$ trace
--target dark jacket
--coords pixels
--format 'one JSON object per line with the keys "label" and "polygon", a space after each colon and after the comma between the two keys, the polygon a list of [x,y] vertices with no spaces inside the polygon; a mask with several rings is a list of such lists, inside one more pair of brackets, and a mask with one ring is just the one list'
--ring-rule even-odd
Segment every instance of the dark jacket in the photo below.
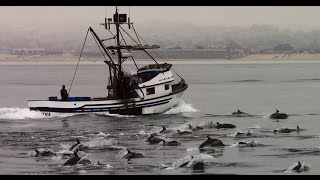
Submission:
{"label": "dark jacket", "polygon": [[61,95],[61,99],[64,101],[66,101],[68,97],[68,94],[66,89],[61,89],[60,93]]}

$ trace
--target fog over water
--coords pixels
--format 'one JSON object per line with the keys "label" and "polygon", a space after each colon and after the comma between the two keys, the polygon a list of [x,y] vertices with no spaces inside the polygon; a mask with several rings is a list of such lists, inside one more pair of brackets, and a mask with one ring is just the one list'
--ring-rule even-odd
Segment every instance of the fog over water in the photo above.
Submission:
{"label": "fog over water", "polygon": [[[320,7],[305,6],[301,7],[278,6],[191,6],[130,6],[130,13],[135,22],[139,23],[144,22],[165,22],[184,23],[203,26],[249,26],[253,24],[271,24],[284,27],[297,28],[319,28],[318,19],[320,12]],[[0,20],[2,25],[11,26],[16,26],[33,25],[53,30],[56,28],[78,26],[82,24],[95,24],[105,17],[106,13],[111,17],[116,7],[98,6],[29,6],[25,7],[21,6],[7,6],[5,7],[0,7]],[[118,8],[122,11],[129,12],[129,6],[121,6]]]}
{"label": "fog over water", "polygon": [[[131,18],[131,22],[134,22],[135,28],[145,39],[149,44],[158,44],[162,48],[166,49],[179,46],[183,49],[193,49],[198,46],[209,47],[223,46],[233,40],[244,48],[258,48],[258,50],[271,49],[275,46],[282,43],[289,43],[297,50],[305,49],[316,50],[320,48],[320,26],[317,19],[320,14],[319,7],[304,6],[300,7],[278,6],[160,6],[119,6],[120,13],[127,13]],[[98,34],[105,33],[104,28],[100,25],[104,20],[105,16],[112,17],[116,7],[108,6],[6,6],[0,8],[0,20],[2,27],[0,30],[0,51],[10,51],[17,48],[44,48],[49,51],[79,51],[88,27],[93,27]]]}

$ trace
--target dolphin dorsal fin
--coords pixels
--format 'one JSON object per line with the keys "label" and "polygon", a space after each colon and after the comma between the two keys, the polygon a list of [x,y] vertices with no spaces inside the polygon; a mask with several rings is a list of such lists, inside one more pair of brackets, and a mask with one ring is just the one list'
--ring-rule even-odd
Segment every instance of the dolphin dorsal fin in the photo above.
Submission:
{"label": "dolphin dorsal fin", "polygon": [[36,155],[34,156],[37,156],[40,152],[36,149],[35,148]]}
{"label": "dolphin dorsal fin", "polygon": [[191,155],[191,159],[193,159],[193,155]]}
{"label": "dolphin dorsal fin", "polygon": [[130,155],[132,152],[128,149],[127,150],[127,151]]}
{"label": "dolphin dorsal fin", "polygon": [[164,132],[166,129],[163,125],[162,127]]}
{"label": "dolphin dorsal fin", "polygon": [[297,125],[297,131],[301,130],[300,129],[299,125],[298,127]]}
{"label": "dolphin dorsal fin", "polygon": [[166,129],[163,125],[162,128],[163,128],[160,132],[160,133],[164,132]]}
{"label": "dolphin dorsal fin", "polygon": [[80,142],[78,138],[76,138],[77,144],[80,144]]}
{"label": "dolphin dorsal fin", "polygon": [[215,123],[219,125],[221,123],[217,122]]}
{"label": "dolphin dorsal fin", "polygon": [[207,139],[211,139],[208,135],[207,138]]}
{"label": "dolphin dorsal fin", "polygon": [[237,109],[239,113],[242,112],[238,109]]}
{"label": "dolphin dorsal fin", "polygon": [[279,112],[278,108],[277,110],[276,108],[276,112]]}

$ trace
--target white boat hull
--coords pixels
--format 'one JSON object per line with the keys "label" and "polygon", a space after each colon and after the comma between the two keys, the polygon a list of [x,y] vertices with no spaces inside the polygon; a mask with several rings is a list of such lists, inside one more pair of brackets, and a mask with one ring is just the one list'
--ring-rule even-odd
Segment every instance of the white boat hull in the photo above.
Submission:
{"label": "white boat hull", "polygon": [[67,116],[79,114],[111,114],[134,115],[138,115],[157,114],[162,113],[168,110],[179,102],[179,99],[183,93],[185,89],[181,91],[174,94],[171,93],[167,95],[160,97],[148,99],[140,99],[140,98],[125,100],[110,100],[88,101],[59,101],[37,100],[31,100],[27,103],[30,110],[40,111],[43,115],[48,116],[61,116],[65,115]]}

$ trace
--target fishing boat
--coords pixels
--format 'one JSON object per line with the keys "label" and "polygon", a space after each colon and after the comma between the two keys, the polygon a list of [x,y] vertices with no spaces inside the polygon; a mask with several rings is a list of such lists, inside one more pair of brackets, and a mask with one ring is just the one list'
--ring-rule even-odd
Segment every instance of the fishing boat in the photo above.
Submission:
{"label": "fishing boat", "polygon": [[[188,87],[184,79],[177,73],[173,69],[171,63],[158,63],[149,50],[160,48],[158,45],[141,44],[142,37],[136,31],[132,22],[130,22],[130,17],[125,14],[120,14],[117,7],[112,18],[106,18],[102,24],[110,37],[102,40],[91,27],[88,28],[86,36],[79,59],[77,66],[78,67],[81,56],[89,33],[92,35],[103,56],[106,67],[108,69],[107,90],[105,97],[83,97],[71,96],[71,89],[74,78],[76,74],[77,68],[75,72],[69,90],[69,97],[65,100],[60,99],[56,96],[51,96],[46,100],[28,100],[28,109],[41,112],[46,116],[52,116],[64,114],[100,113],[105,114],[136,115],[157,114],[165,112],[177,104],[181,96]],[[139,68],[133,55],[133,51],[139,51],[146,54],[150,60],[154,62]],[[124,61],[132,60],[136,70],[133,72],[127,72],[124,68]],[[134,35],[129,34],[129,30],[133,30]],[[131,44],[128,43],[128,38],[131,39]],[[177,74],[180,79],[175,79]],[[114,43],[110,45],[110,41]]]}

